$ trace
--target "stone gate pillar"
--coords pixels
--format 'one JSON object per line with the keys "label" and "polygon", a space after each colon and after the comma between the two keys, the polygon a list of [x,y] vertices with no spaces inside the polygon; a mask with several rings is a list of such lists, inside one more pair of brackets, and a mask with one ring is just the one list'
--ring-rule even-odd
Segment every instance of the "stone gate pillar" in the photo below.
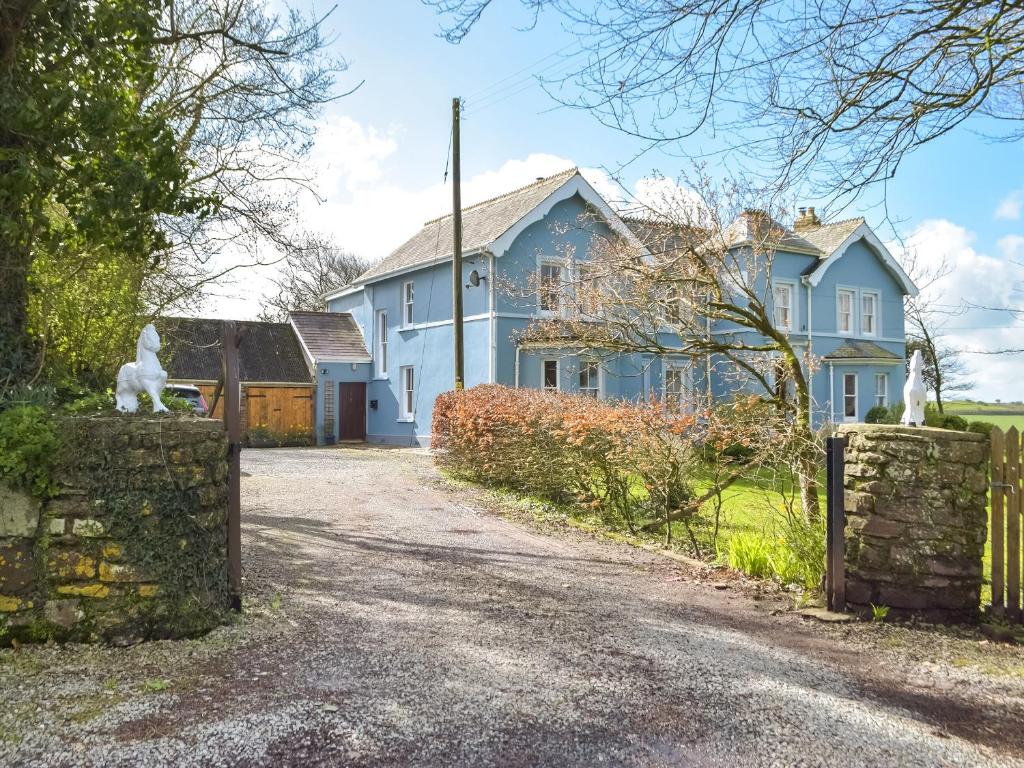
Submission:
{"label": "stone gate pillar", "polygon": [[870,615],[871,604],[889,606],[891,617],[919,616],[930,621],[952,624],[977,620],[979,610],[983,552],[987,534],[988,440],[980,434],[932,428],[868,424],[841,425],[837,431],[848,439],[845,476],[846,540],[846,597],[849,608]]}

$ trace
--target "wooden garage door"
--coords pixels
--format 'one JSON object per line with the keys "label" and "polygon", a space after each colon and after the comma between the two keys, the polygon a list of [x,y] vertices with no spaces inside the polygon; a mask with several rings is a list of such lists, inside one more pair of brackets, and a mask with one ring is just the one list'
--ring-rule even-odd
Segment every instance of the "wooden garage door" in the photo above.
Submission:
{"label": "wooden garage door", "polygon": [[247,426],[250,430],[258,426],[265,427],[274,433],[297,433],[303,431],[313,433],[313,387],[267,387],[247,386],[246,393]]}

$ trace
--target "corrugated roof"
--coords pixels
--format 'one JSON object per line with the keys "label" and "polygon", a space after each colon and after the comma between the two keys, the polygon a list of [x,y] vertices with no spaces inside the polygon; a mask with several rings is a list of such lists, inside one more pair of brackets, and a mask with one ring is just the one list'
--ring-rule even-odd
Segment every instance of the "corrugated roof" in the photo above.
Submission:
{"label": "corrugated roof", "polygon": [[848,340],[824,357],[824,359],[876,359],[899,360],[900,356],[888,350],[873,342],[860,340]]}
{"label": "corrugated roof", "polygon": [[[222,343],[224,320],[195,318],[163,318],[155,321],[163,346],[160,359],[170,379],[184,381],[218,380],[222,371]],[[240,378],[243,382],[311,383],[311,376],[297,338],[290,324],[249,321],[237,321],[240,328],[244,327],[246,332],[239,350]]]}
{"label": "corrugated roof", "polygon": [[858,217],[826,224],[810,229],[802,229],[799,236],[811,243],[827,257],[831,255],[853,232],[865,222],[864,217]]}
{"label": "corrugated roof", "polygon": [[369,361],[370,357],[365,345],[363,337],[357,324],[350,313],[306,312],[291,312],[290,318],[305,347],[313,358],[318,361]]}
{"label": "corrugated roof", "polygon": [[[472,251],[489,245],[578,172],[575,167],[499,196],[462,209],[463,229],[463,252]],[[422,229],[388,256],[362,274],[356,282],[362,283],[384,274],[450,257],[453,253],[453,218],[451,214],[425,223]]]}

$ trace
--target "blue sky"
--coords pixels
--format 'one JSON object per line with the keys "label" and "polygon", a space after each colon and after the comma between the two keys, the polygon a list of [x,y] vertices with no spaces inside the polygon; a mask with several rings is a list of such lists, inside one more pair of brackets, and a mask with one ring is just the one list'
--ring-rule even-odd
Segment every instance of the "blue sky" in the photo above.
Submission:
{"label": "blue sky", "polygon": [[[371,258],[380,258],[412,234],[424,219],[444,212],[450,201],[450,188],[440,185],[448,147],[452,96],[465,97],[462,151],[466,203],[491,196],[572,164],[592,169],[617,168],[645,146],[599,123],[588,113],[560,107],[525,75],[539,72],[551,78],[569,70],[565,57],[579,50],[578,42],[555,14],[544,15],[534,30],[522,31],[531,19],[516,0],[498,0],[462,45],[451,45],[438,36],[439,19],[417,0],[340,2],[326,23],[333,53],[348,60],[350,69],[339,77],[339,92],[365,80],[359,91],[331,105],[323,114],[321,130],[309,162],[325,203],[310,198],[303,204],[303,222],[334,236],[341,245]],[[888,213],[902,237],[926,259],[948,259],[955,271],[934,290],[946,301],[964,298],[987,304],[1024,301],[1012,288],[1024,282],[1024,270],[1009,260],[1024,261],[1024,143],[992,143],[978,136],[968,125],[910,155],[887,189]],[[972,312],[946,321],[950,341],[967,350],[1024,345],[1024,329],[1003,314]],[[969,358],[967,363],[990,372],[977,382],[976,396],[1024,400],[1023,358]],[[631,188],[654,169],[671,178],[690,169],[690,162],[653,151],[623,170],[622,179]],[[216,306],[215,313],[254,316],[263,281],[247,279]],[[841,217],[864,215],[875,225],[885,216],[875,193],[841,213]],[[695,136],[683,151],[697,156],[713,145],[707,137]],[[895,240],[893,229],[878,228],[882,240]],[[310,3],[309,8],[322,12],[331,6]]]}

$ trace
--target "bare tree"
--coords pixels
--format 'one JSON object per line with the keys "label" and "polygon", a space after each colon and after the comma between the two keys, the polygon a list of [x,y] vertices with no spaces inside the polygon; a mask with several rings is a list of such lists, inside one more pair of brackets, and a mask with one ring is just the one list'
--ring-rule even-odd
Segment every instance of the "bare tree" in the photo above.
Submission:
{"label": "bare tree", "polygon": [[[549,307],[559,307],[555,317],[535,321],[526,333],[526,340],[537,344],[559,346],[602,357],[637,353],[688,358],[704,375],[731,376],[735,402],[746,412],[757,410],[758,418],[745,420],[776,450],[782,444],[799,480],[802,509],[809,520],[819,519],[817,473],[822,453],[812,425],[810,379],[818,362],[791,338],[787,319],[776,315],[771,286],[775,254],[791,236],[766,209],[752,208],[738,188],[719,189],[706,176],[689,185],[695,192],[689,206],[658,207],[650,221],[633,223],[646,247],[646,253],[624,238],[593,233],[592,258],[577,265],[573,253],[562,254],[570,280],[540,283],[533,287]],[[710,391],[689,393],[695,400],[712,398]],[[591,223],[581,221],[580,226],[593,231]]]}
{"label": "bare tree", "polygon": [[[297,194],[313,186],[301,163],[311,145],[320,108],[335,98],[334,78],[346,69],[346,62],[328,57],[323,30],[324,16],[314,16],[287,9],[283,14],[274,13],[260,0],[201,0],[186,3],[170,1],[164,7],[156,39],[160,73],[144,96],[149,109],[163,115],[173,127],[179,151],[189,158],[192,167],[185,186],[192,196],[209,202],[186,215],[166,218],[161,222],[173,246],[156,261],[150,287],[154,304],[164,308],[194,301],[206,286],[238,270],[280,259],[280,252],[300,244],[295,226]],[[229,249],[230,264],[219,265],[216,256]]]}
{"label": "bare tree", "polygon": [[970,391],[974,386],[968,378],[970,371],[962,358],[960,351],[946,342],[944,328],[950,318],[962,316],[968,311],[968,306],[962,302],[952,305],[944,303],[940,282],[951,274],[952,269],[947,260],[935,262],[923,258],[914,250],[904,259],[907,272],[919,289],[919,295],[905,298],[905,314],[908,357],[914,350],[921,350],[925,365],[923,373],[926,386],[934,395],[938,412],[943,413],[946,396],[953,393]]}
{"label": "bare tree", "polygon": [[349,284],[368,268],[368,262],[342,249],[329,240],[317,235],[306,234],[302,239],[288,249],[279,277],[275,281],[277,293],[264,299],[264,304],[260,314],[261,319],[271,321],[284,321],[291,311],[321,311],[325,309],[324,295],[330,291]]}
{"label": "bare tree", "polygon": [[[518,0],[535,17],[546,8],[562,13],[581,42],[581,50],[570,53],[570,74],[546,85],[563,104],[592,111],[602,122],[654,144],[673,144],[706,128],[752,157],[778,161],[771,181],[785,185],[787,180],[814,181],[818,190],[839,196],[855,194],[867,184],[892,177],[907,153],[943,135],[975,115],[991,117],[1004,129],[999,138],[1018,140],[1024,133],[1024,14],[1019,3],[987,0],[877,0],[865,3],[825,0],[809,3],[768,0],[600,0],[584,6],[571,0]],[[444,36],[453,43],[462,40],[496,0],[423,0],[444,16]]]}

